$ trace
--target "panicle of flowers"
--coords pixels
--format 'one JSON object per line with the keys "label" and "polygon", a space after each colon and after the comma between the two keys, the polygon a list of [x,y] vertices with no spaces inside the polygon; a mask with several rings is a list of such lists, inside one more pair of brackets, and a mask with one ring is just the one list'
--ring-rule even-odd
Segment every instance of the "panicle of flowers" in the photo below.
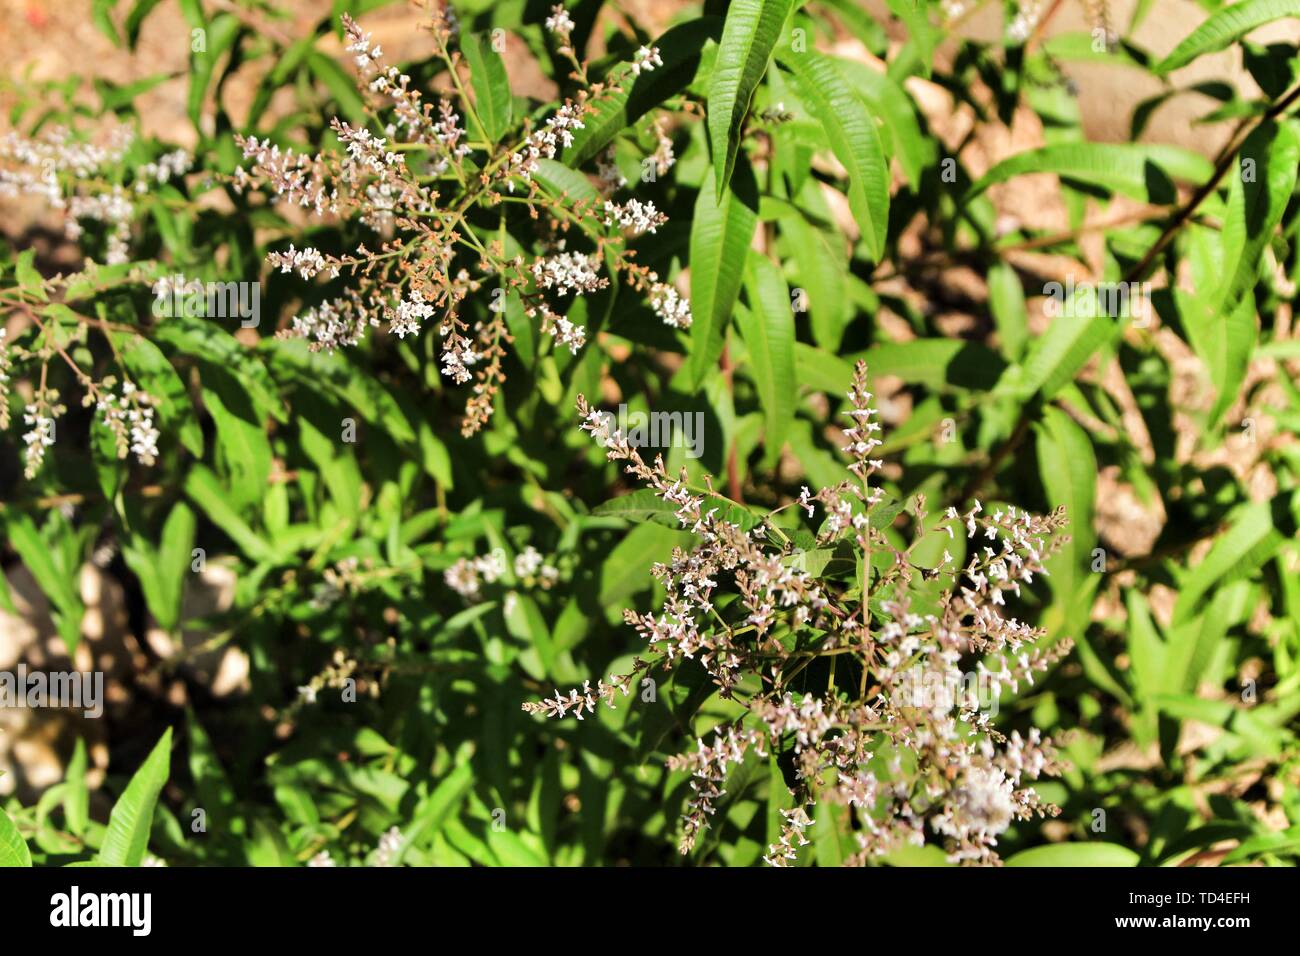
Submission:
{"label": "panicle of flowers", "polygon": [[[1004,613],[1005,593],[1016,598],[1062,544],[1063,510],[1042,517],[1005,505],[986,515],[978,501],[965,515],[951,507],[936,525],[926,523],[925,498],[917,494],[904,513],[913,523],[913,544],[903,550],[870,519],[886,502],[878,454],[882,443],[864,363],[857,363],[845,406],[848,480],[814,492],[808,488],[749,531],[739,523],[740,506],[667,473],[660,457],[647,465],[611,416],[577,399],[580,424],[625,470],[675,509],[678,522],[696,541],[650,571],[666,591],[657,613],[626,610],[624,616],[655,656],[638,667],[671,669],[687,658],[701,663],[722,699],[736,702],[744,711],[713,739],[669,760],[668,767],[691,773],[691,794],[683,816],[682,851],[689,852],[715,811],[729,768],[744,760],[746,750],[789,755],[787,781],[794,803],[765,859],[774,866],[795,861],[818,806],[847,808],[856,822],[858,849],[849,862],[861,864],[905,846],[937,841],[955,863],[997,864],[997,841],[1013,822],[1060,812],[1039,798],[1031,783],[1064,767],[1054,748],[1037,730],[1005,736],[992,725],[999,694],[1026,686],[1063,659],[1073,645],[1065,638],[1046,649],[1026,648],[1045,633]],[[808,555],[774,518],[788,507],[813,520],[823,508],[818,545],[853,548],[842,564],[819,562],[817,575],[807,572]],[[934,567],[919,565],[911,548],[936,536],[958,549],[957,530],[966,530],[970,556],[963,567],[949,553]],[[562,718],[580,701],[602,696],[587,689],[523,706],[530,714]],[[825,692],[795,692],[789,682],[812,665],[822,668]],[[987,702],[957,691],[970,677],[991,695]],[[865,585],[859,585],[858,567],[869,568]]]}
{"label": "panicle of flowers", "polygon": [[663,65],[659,49],[655,47],[650,47],[642,45],[636,52],[631,67],[631,71],[634,76],[638,76],[644,72],[650,72]]}
{"label": "panicle of flowers", "polygon": [[769,846],[768,852],[764,857],[764,861],[773,867],[785,867],[797,860],[799,848],[811,844],[804,833],[815,821],[808,816],[806,807],[800,806],[792,809],[780,809],[783,821],[777,843]]}
{"label": "panicle of flowers", "polygon": [[8,385],[12,368],[12,359],[6,345],[7,329],[0,327],[0,432],[8,429],[10,421],[10,413]]}
{"label": "panicle of flowers", "polygon": [[358,344],[364,336],[366,328],[379,325],[379,320],[361,301],[358,295],[350,291],[343,297],[325,301],[304,311],[293,317],[290,328],[279,333],[280,337],[296,337],[305,339],[311,351],[330,351]]}
{"label": "panicle of flowers", "polygon": [[526,307],[525,314],[531,318],[540,316],[540,328],[542,332],[551,336],[560,344],[568,347],[572,354],[577,354],[586,343],[586,328],[576,324],[552,311],[544,302],[535,306]]}
{"label": "panicle of flowers", "polygon": [[554,159],[560,149],[572,146],[574,141],[573,132],[585,128],[582,119],[589,108],[584,99],[577,102],[567,101],[537,129],[530,133],[521,146],[510,154],[509,162],[502,169],[502,175],[510,192],[515,192],[512,177],[517,176],[527,181],[537,171],[539,159]]}
{"label": "panicle of flowers", "polygon": [[564,6],[560,4],[552,5],[552,12],[545,22],[545,26],[548,31],[557,35],[566,45],[575,26]]}
{"label": "panicle of flowers", "polygon": [[374,854],[372,865],[376,867],[396,867],[403,840],[400,828],[394,825],[381,836]]}
{"label": "panicle of flowers", "polygon": [[183,149],[177,149],[164,154],[155,162],[150,162],[138,168],[133,189],[138,193],[146,193],[152,185],[165,183],[174,178],[182,176],[192,168],[193,158],[189,152]]}
{"label": "panicle of flowers", "polygon": [[[574,21],[557,5],[546,24],[574,64],[578,90],[538,123],[526,118],[512,146],[506,141],[471,165],[466,159],[480,145],[470,143],[462,117],[474,108],[462,89],[429,97],[422,94],[408,76],[385,62],[383,49],[349,15],[342,15],[346,51],[357,69],[369,110],[364,123],[330,120],[341,147],[309,156],[257,137],[236,137],[245,161],[228,180],[238,193],[265,184],[273,202],[291,204],[319,215],[358,221],[381,237],[376,252],[359,243],[355,255],[326,254],[311,247],[269,253],[268,266],[305,279],[353,277],[353,287],[320,303],[312,299],[279,335],[305,338],[313,349],[332,350],[360,343],[369,327],[383,326],[399,339],[418,334],[433,321],[438,332],[441,371],[453,384],[470,386],[461,432],[470,437],[489,421],[505,378],[507,349],[515,340],[500,298],[487,304],[487,318],[465,313],[471,296],[486,285],[522,298],[525,312],[555,344],[576,354],[586,346],[588,331],[546,301],[608,288],[616,274],[626,274],[634,288],[650,295],[652,306],[664,322],[681,329],[690,324],[690,303],[636,262],[624,243],[634,235],[654,231],[667,220],[651,203],[633,199],[606,205],[554,196],[532,177],[540,164],[570,147],[601,99],[622,91],[616,83],[590,83],[568,44]],[[481,240],[467,225],[467,213],[477,204],[491,208],[505,199],[505,191],[525,193],[516,197],[545,231],[542,255],[507,254],[500,239]],[[459,53],[448,46],[458,31],[445,14],[435,17],[431,30],[437,54],[456,77],[464,66]],[[617,80],[658,68],[663,62],[657,48],[643,47]],[[599,161],[607,197],[624,183],[608,152]],[[591,252],[567,251],[565,234],[575,226],[595,244]],[[656,120],[661,146],[655,160],[658,170],[672,165],[671,143]],[[475,262],[456,262],[466,254],[478,254]]]}
{"label": "panicle of flowers", "polygon": [[562,297],[571,291],[575,295],[597,291],[608,286],[608,280],[598,274],[599,262],[592,256],[578,252],[564,252],[536,260],[531,270],[539,287],[554,291]]}
{"label": "panicle of flowers", "polygon": [[604,205],[604,221],[607,226],[616,226],[621,229],[629,230],[635,235],[646,233],[655,233],[658,227],[667,223],[667,216],[656,209],[653,202],[643,203],[635,199],[629,199],[622,205],[608,200]]}
{"label": "panicle of flowers", "polygon": [[572,689],[565,695],[556,688],[554,697],[536,702],[527,702],[522,706],[526,712],[560,719],[570,713],[578,720],[583,720],[583,713],[594,713],[599,702],[603,700],[608,707],[613,708],[616,702],[616,696],[620,691],[625,698],[630,694],[632,675],[610,675],[609,681],[597,680],[594,689],[589,680],[584,682],[581,689]]}
{"label": "panicle of flowers", "polygon": [[129,454],[134,455],[141,465],[151,466],[156,463],[160,434],[154,422],[156,399],[138,388],[129,380],[122,382],[119,395],[112,392],[116,381],[110,377],[93,391],[88,391],[83,400],[85,404],[94,403],[103,423],[113,436],[118,459],[125,459]]}
{"label": "panicle of flowers", "polygon": [[25,406],[23,420],[28,429],[22,437],[25,445],[24,458],[24,474],[29,481],[38,473],[44,461],[47,449],[55,444],[55,420],[66,412],[66,407],[60,403],[58,389],[42,388],[37,391],[32,401]]}
{"label": "panicle of flowers", "polygon": [[498,548],[485,555],[460,558],[444,571],[444,583],[467,601],[475,602],[482,598],[482,586],[491,585],[508,578],[507,574],[511,569],[517,584],[526,588],[537,587],[547,591],[559,580],[559,569],[533,546],[529,545],[516,555],[512,562],[508,562],[505,550]]}
{"label": "panicle of flowers", "polygon": [[[308,280],[325,271],[329,265],[326,258],[315,247],[307,247],[299,251],[291,244],[285,252],[271,251],[267,256],[267,261],[272,267],[279,268],[282,273],[298,272],[302,279]],[[332,275],[336,276],[338,272],[338,265],[331,267]]]}
{"label": "panicle of flowers", "polygon": [[747,750],[751,749],[761,757],[766,757],[763,735],[755,730],[746,730],[733,725],[715,733],[712,745],[706,745],[703,739],[698,740],[696,750],[668,758],[667,766],[670,771],[684,771],[691,775],[689,786],[692,792],[683,819],[683,833],[679,846],[680,852],[685,855],[693,849],[700,834],[709,825],[709,820],[716,811],[716,803],[725,793],[724,785],[729,767],[742,763]]}

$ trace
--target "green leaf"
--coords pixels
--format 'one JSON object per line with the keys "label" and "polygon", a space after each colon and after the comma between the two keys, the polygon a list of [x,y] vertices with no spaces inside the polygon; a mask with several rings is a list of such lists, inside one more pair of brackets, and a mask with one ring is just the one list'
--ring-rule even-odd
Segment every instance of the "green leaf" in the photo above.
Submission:
{"label": "green leaf", "polygon": [[66,778],[67,789],[64,801],[64,810],[68,828],[72,833],[80,835],[84,832],[89,821],[89,792],[85,776],[87,765],[87,753],[84,741],[80,736],[75,744],[73,757],[69,763]]}
{"label": "green leaf", "polygon": [[128,47],[134,51],[137,41],[140,28],[144,20],[148,15],[158,4],[161,0],[136,0],[125,21],[124,26]]}
{"label": "green leaf", "polygon": [[552,198],[567,199],[569,205],[580,202],[596,205],[600,200],[600,196],[596,189],[585,175],[570,167],[553,160],[542,158],[537,161],[537,167],[532,176]]}
{"label": "green leaf", "polygon": [[[653,43],[659,48],[663,65],[640,75],[630,82],[624,75],[617,92],[612,91],[593,100],[594,113],[583,118],[583,129],[573,131],[573,142],[563,150],[561,158],[566,165],[578,167],[602,151],[621,132],[668,98],[681,92],[694,80],[705,44],[719,35],[722,21],[715,17],[701,17],[672,27]],[[622,64],[616,71],[622,76],[627,72],[630,64]]]}
{"label": "green leaf", "polygon": [[792,0],[733,0],[728,8],[717,55],[708,87],[707,117],[716,195],[724,194],[732,176],[745,120],[756,89],[766,71],[786,20],[793,6]]}
{"label": "green leaf", "polygon": [[69,655],[75,654],[81,636],[80,629],[85,610],[78,585],[78,580],[69,569],[61,566],[58,557],[60,550],[45,538],[27,515],[10,515],[5,526],[9,542],[32,575],[42,592],[50,600],[60,635],[64,641]]}
{"label": "green leaf", "polygon": [[221,55],[232,47],[241,29],[240,20],[232,14],[222,12],[206,25],[205,51],[193,53],[190,85],[187,106],[188,115],[195,128],[199,129],[202,109],[217,61]]}
{"label": "green leaf", "polygon": [[366,106],[353,80],[343,68],[330,56],[316,51],[307,54],[305,61],[312,74],[324,85],[344,116],[354,125],[365,124]]}
{"label": "green leaf", "polygon": [[27,846],[16,826],[2,808],[0,808],[0,868],[7,867],[32,867],[31,857]]}
{"label": "green leaf", "polygon": [[1229,194],[1227,212],[1221,235],[1227,258],[1223,272],[1223,281],[1213,298],[1217,311],[1227,312],[1236,308],[1255,284],[1259,271],[1259,262],[1286,210],[1297,182],[1297,168],[1300,164],[1300,139],[1293,124],[1268,121],[1255,128],[1239,150],[1236,174],[1232,178]]}
{"label": "green leaf", "polygon": [[1051,507],[1065,506],[1069,523],[1070,541],[1046,564],[1050,572],[1048,580],[1054,595],[1065,611],[1067,624],[1077,634],[1086,622],[1087,609],[1080,597],[1084,592],[1081,582],[1087,571],[1095,537],[1093,518],[1097,473],[1096,457],[1087,433],[1064,412],[1049,406],[1045,411],[1039,430],[1037,448],[1039,470]]}
{"label": "green leaf", "polygon": [[1075,374],[1095,352],[1121,333],[1122,323],[1104,315],[1089,315],[1087,310],[1066,307],[1061,315],[1053,317],[1049,329],[1034,340],[1022,364],[1010,368],[998,384],[998,390],[1025,401],[1039,391],[1047,401],[1074,378]]}
{"label": "green leaf", "polygon": [[673,547],[681,542],[682,534],[651,522],[636,526],[609,554],[602,565],[599,598],[602,605],[610,606],[620,604],[627,598],[650,585],[649,570],[654,563],[666,560]]}
{"label": "green leaf", "polygon": [[886,243],[889,211],[889,169],[875,121],[861,98],[855,93],[839,70],[836,60],[814,53],[782,53],[781,62],[795,77],[800,96],[809,106],[823,129],[836,157],[848,173],[850,206],[872,261],[879,261]]}
{"label": "green leaf", "polygon": [[204,404],[216,427],[217,447],[217,461],[221,472],[228,480],[232,506],[240,511],[260,501],[264,495],[271,466],[272,451],[259,411],[237,379],[220,368],[205,363],[202,392]]}
{"label": "green leaf", "polygon": [[471,83],[475,95],[474,112],[483,125],[484,138],[491,143],[497,143],[509,128],[512,121],[513,104],[507,73],[501,56],[492,48],[490,38],[482,34],[471,34],[461,38],[461,51],[470,67]]}
{"label": "green leaf", "polygon": [[778,268],[762,255],[754,253],[749,256],[749,267],[745,282],[751,307],[737,312],[738,327],[749,354],[749,369],[754,378],[765,415],[765,442],[770,457],[779,454],[795,412],[795,324],[789,289]]}
{"label": "green leaf", "polygon": [[1258,502],[1240,510],[1228,530],[1218,537],[1208,554],[1192,568],[1180,582],[1179,596],[1174,608],[1173,623],[1178,626],[1192,618],[1199,600],[1220,579],[1248,573],[1269,557],[1283,538],[1274,525],[1270,502]]}
{"label": "green leaf", "polygon": [[798,283],[803,292],[813,337],[821,347],[833,350],[839,347],[845,326],[852,316],[852,310],[845,293],[848,269],[848,259],[843,238],[836,234],[817,228],[807,221],[802,212],[797,210],[780,218],[780,233],[785,243],[783,247],[795,263]]}
{"label": "green leaf", "polygon": [[1060,843],[1035,847],[1020,851],[1006,860],[1005,865],[1011,867],[1135,867],[1139,860],[1139,854],[1119,844],[1101,843]]}
{"label": "green leaf", "polygon": [[179,353],[224,369],[237,377],[246,391],[262,409],[283,423],[288,421],[279,388],[257,355],[224,329],[212,322],[200,318],[176,315],[158,324],[151,334],[173,353]]}
{"label": "green leaf", "polygon": [[212,472],[204,466],[196,465],[191,469],[184,483],[184,492],[222,531],[235,542],[248,557],[257,562],[273,560],[276,554],[266,540],[254,532],[229,504],[227,491]]}
{"label": "green leaf", "polygon": [[909,384],[921,384],[934,389],[950,387],[984,390],[996,384],[1006,365],[991,349],[978,343],[935,338],[877,345],[858,356],[866,361],[872,375],[896,375]]}
{"label": "green leaf", "polygon": [[1204,54],[1222,50],[1261,25],[1286,17],[1300,17],[1300,0],[1246,0],[1246,2],[1234,3],[1218,11],[1182,40],[1166,58],[1154,66],[1156,74],[1165,74],[1186,65]]}
{"label": "green leaf", "polygon": [[991,186],[1023,174],[1048,173],[1100,187],[1154,203],[1173,203],[1177,196],[1168,178],[1199,184],[1208,180],[1213,173],[1213,166],[1206,158],[1183,148],[1164,145],[1073,142],[1049,145],[1010,156],[993,167],[970,189],[966,202]]}
{"label": "green leaf", "polygon": [[116,46],[120,46],[121,42],[112,19],[111,13],[116,4],[117,0],[92,0],[91,9],[92,23]]}
{"label": "green leaf", "polygon": [[1235,399],[1244,380],[1258,334],[1254,298],[1249,296],[1239,302],[1231,312],[1219,313],[1200,298],[1176,289],[1174,293],[1178,303],[1179,313],[1191,345],[1205,365],[1216,394],[1216,400],[1208,415],[1207,427],[1213,427]]}
{"label": "green leaf", "polygon": [[15,262],[15,275],[20,291],[42,301],[48,301],[48,297],[43,288],[43,279],[39,272],[34,265],[35,249],[27,249],[20,253]]}
{"label": "green leaf", "polygon": [[873,112],[885,121],[883,140],[887,139],[891,143],[893,156],[898,161],[904,176],[914,189],[919,186],[923,168],[933,161],[935,154],[934,144],[923,133],[911,99],[903,86],[888,75],[873,68],[866,63],[840,58],[835,62],[857,94],[865,99]]}
{"label": "green leaf", "polygon": [[1028,339],[1027,315],[1023,288],[1015,269],[1008,263],[999,261],[990,268],[987,278],[990,307],[998,334],[1002,354],[1009,360],[1016,361],[1023,355]]}
{"label": "green leaf", "polygon": [[721,354],[726,326],[732,314],[741,285],[747,255],[757,221],[757,186],[748,163],[741,163],[720,202],[715,198],[714,177],[706,176],[697,196],[689,243],[691,305],[693,318],[690,353],[688,361],[690,388],[697,391]]}
{"label": "green leaf", "polygon": [[490,828],[487,835],[488,846],[501,865],[507,867],[543,867],[547,865],[547,861],[533,850],[516,834],[509,830]]}
{"label": "green leaf", "polygon": [[140,866],[147,849],[154,812],[158,797],[169,776],[172,731],[169,727],[132,778],[126,789],[114,806],[97,859],[101,866]]}

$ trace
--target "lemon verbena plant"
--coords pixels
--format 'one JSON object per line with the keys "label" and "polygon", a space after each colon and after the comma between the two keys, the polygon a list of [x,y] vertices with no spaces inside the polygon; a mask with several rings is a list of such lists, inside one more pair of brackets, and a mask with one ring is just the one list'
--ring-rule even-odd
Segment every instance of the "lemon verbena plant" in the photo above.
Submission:
{"label": "lemon verbena plant", "polygon": [[400,0],[82,0],[27,12],[0,95],[0,862],[239,865],[1294,864],[1300,842],[1300,466],[1297,8],[1290,0],[1203,0],[1191,23],[1153,3],[908,0],[669,0],[653,4]]}

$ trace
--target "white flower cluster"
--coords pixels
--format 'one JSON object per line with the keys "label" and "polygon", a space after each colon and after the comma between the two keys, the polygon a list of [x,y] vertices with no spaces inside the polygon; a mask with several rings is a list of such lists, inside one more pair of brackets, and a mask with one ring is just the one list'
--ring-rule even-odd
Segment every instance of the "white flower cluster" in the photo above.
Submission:
{"label": "white flower cluster", "polygon": [[572,354],[577,354],[585,344],[585,327],[574,323],[567,318],[556,314],[543,303],[535,307],[527,307],[525,314],[532,319],[541,314],[541,331],[552,336],[560,344],[568,347]]}
{"label": "white flower cluster", "polygon": [[652,308],[665,324],[675,328],[688,328],[692,322],[691,308],[689,299],[682,297],[674,287],[654,280],[650,290],[649,300]]}
{"label": "white flower cluster", "polygon": [[151,466],[156,462],[160,434],[154,422],[154,408],[158,401],[147,393],[140,390],[130,381],[123,381],[120,396],[106,390],[102,391],[96,405],[96,410],[101,414],[103,423],[114,436],[118,458],[125,458],[132,453],[142,465]]}
{"label": "white flower cluster", "polygon": [[598,276],[598,261],[593,257],[583,253],[566,252],[538,260],[531,269],[539,287],[554,290],[563,297],[570,291],[577,295],[598,290],[608,286],[608,280]]}
{"label": "white flower cluster", "polygon": [[8,390],[9,374],[12,367],[12,360],[6,347],[7,330],[0,326],[0,432],[8,429],[10,417]]}
{"label": "white flower cluster", "polygon": [[136,173],[134,186],[136,193],[146,193],[152,183],[164,183],[174,177],[182,176],[192,168],[193,158],[189,152],[183,149],[177,149],[161,156],[157,162],[151,162],[139,167]]}
{"label": "white flower cluster", "polygon": [[[304,280],[308,280],[324,271],[328,264],[324,256],[315,247],[307,247],[298,251],[291,242],[287,252],[269,252],[266,261],[273,267],[278,267],[282,273],[297,271]],[[338,265],[331,268],[331,277],[336,277],[339,271]]]}
{"label": "white flower cluster", "polygon": [[354,128],[344,121],[336,120],[335,127],[341,140],[346,146],[349,156],[360,165],[382,175],[389,169],[401,165],[402,161],[398,154],[386,149],[388,139],[375,137],[365,128]]}
{"label": "white flower cluster", "polygon": [[522,708],[529,713],[540,714],[553,718],[562,718],[571,710],[575,719],[583,720],[583,713],[595,713],[599,700],[604,700],[607,706],[614,707],[617,692],[621,691],[624,697],[629,696],[631,675],[611,675],[609,682],[598,680],[596,688],[592,688],[589,680],[585,681],[581,689],[573,689],[566,695],[555,689],[555,697],[537,702],[526,703]]}
{"label": "white flower cluster", "polygon": [[494,584],[505,572],[506,568],[504,552],[498,549],[487,555],[471,558],[461,558],[444,571],[444,582],[453,590],[468,600],[476,600],[480,595],[481,584]]}
{"label": "white flower cluster", "polygon": [[487,555],[470,558],[461,558],[444,571],[444,582],[466,600],[475,601],[481,598],[481,586],[494,584],[506,575],[508,567],[512,568],[514,576],[525,587],[538,586],[546,590],[551,587],[559,580],[559,571],[534,546],[530,545],[514,557],[513,564],[508,565],[505,553],[502,549],[495,549]]}
{"label": "white flower cluster", "polygon": [[114,165],[122,160],[135,139],[134,132],[126,124],[118,124],[107,128],[103,145],[76,141],[71,130],[61,126],[54,126],[41,133],[37,139],[29,139],[11,131],[0,139],[0,158],[9,158],[20,164],[37,168],[69,172],[77,179],[93,178],[106,167]]}
{"label": "white flower cluster", "polygon": [[1016,14],[1007,28],[1007,35],[1010,40],[1016,43],[1023,43],[1029,39],[1038,23],[1042,13],[1042,0],[1019,0]]}
{"label": "white flower cluster", "polygon": [[110,265],[129,262],[128,242],[130,237],[130,223],[134,213],[134,207],[122,186],[114,186],[110,191],[95,194],[71,196],[67,205],[69,218],[65,227],[65,233],[69,239],[76,240],[84,233],[78,219],[88,219],[102,222],[109,227],[105,260]]}
{"label": "white flower cluster", "polygon": [[458,333],[451,333],[446,335],[443,348],[441,373],[459,384],[465,384],[472,380],[473,376],[469,369],[481,358],[473,348],[474,342],[467,337]]}
{"label": "white flower cluster", "polygon": [[324,350],[330,352],[339,348],[356,345],[364,337],[366,326],[378,326],[378,319],[370,316],[366,308],[353,299],[336,299],[323,302],[294,317],[287,335],[307,340],[312,351]]}
{"label": "white flower cluster", "polygon": [[[583,129],[582,117],[584,113],[583,107],[567,101],[556,113],[549,117],[544,125],[531,133],[520,149],[510,155],[510,161],[505,170],[506,177],[517,175],[528,181],[537,168],[538,160],[542,158],[553,159],[562,146],[566,148],[573,144],[573,131]],[[513,182],[507,182],[508,189],[513,192]]]}
{"label": "white flower cluster", "polygon": [[604,222],[607,227],[617,225],[620,229],[630,230],[635,236],[647,233],[654,234],[658,227],[667,223],[667,216],[657,210],[653,202],[643,203],[636,199],[628,199],[623,205],[608,200],[604,205]]}
{"label": "white flower cluster", "polygon": [[389,330],[400,338],[418,333],[423,320],[428,318],[435,312],[435,305],[425,301],[419,290],[411,290],[405,299],[399,301],[396,311],[391,313],[389,321]]}
{"label": "white flower cluster", "polygon": [[567,11],[562,5],[557,4],[552,7],[552,15],[546,19],[545,26],[548,31],[556,34],[566,41],[573,30],[575,26]]}
{"label": "white flower cluster", "polygon": [[26,446],[24,454],[25,476],[28,480],[33,478],[40,469],[44,461],[47,449],[55,443],[55,419],[66,411],[66,407],[58,403],[59,394],[57,390],[47,389],[37,393],[33,401],[25,406],[23,419],[25,425],[29,426],[23,437]]}
{"label": "white flower cluster", "polygon": [[663,65],[659,49],[655,47],[642,46],[636,52],[631,67],[632,74],[638,76],[644,72],[650,72]]}
{"label": "white flower cluster", "polygon": [[381,836],[376,849],[372,865],[376,867],[392,867],[397,865],[397,859],[402,843],[402,835],[399,827],[393,826]]}

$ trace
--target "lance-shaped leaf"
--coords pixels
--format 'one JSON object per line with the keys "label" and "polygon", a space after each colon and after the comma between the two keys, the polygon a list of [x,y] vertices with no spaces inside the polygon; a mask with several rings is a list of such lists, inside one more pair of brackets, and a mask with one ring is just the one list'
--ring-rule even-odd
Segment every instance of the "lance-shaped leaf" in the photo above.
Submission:
{"label": "lance-shaped leaf", "polygon": [[741,285],[746,258],[757,221],[758,200],[757,187],[752,171],[747,163],[741,163],[727,189],[717,198],[714,191],[715,177],[705,176],[694,209],[689,246],[691,303],[693,320],[689,362],[690,387],[697,390],[721,353],[724,329],[733,310]]}
{"label": "lance-shaped leaf", "polygon": [[968,199],[982,192],[990,186],[1024,174],[1049,173],[1155,203],[1172,203],[1177,198],[1171,180],[1179,180],[1197,184],[1205,182],[1214,172],[1209,160],[1188,150],[1166,145],[1092,143],[1083,142],[1054,144],[1013,155],[994,166],[971,189]]}
{"label": "lance-shaped leaf", "polygon": [[489,38],[478,33],[462,38],[461,51],[469,65],[471,76],[471,84],[475,95],[474,114],[481,123],[486,139],[492,143],[497,143],[508,129],[512,119],[512,101],[507,74],[501,57],[492,47]]}
{"label": "lance-shaped leaf", "polygon": [[[701,53],[707,41],[719,37],[722,22],[716,17],[701,17],[671,28],[653,43],[660,51],[661,65],[634,78],[626,77],[619,82],[618,88],[590,101],[594,111],[583,118],[583,129],[573,130],[573,140],[560,157],[567,166],[577,167],[601,152],[618,134],[665,100],[686,88],[694,79],[700,63]],[[626,64],[615,69],[615,74],[626,74],[629,68]]]}
{"label": "lance-shaped leaf", "polygon": [[1166,58],[1155,66],[1155,72],[1162,74],[1181,68],[1204,54],[1222,50],[1257,27],[1275,20],[1287,17],[1300,17],[1300,0],[1245,0],[1247,2],[1235,3],[1217,12],[1186,37]]}
{"label": "lance-shaped leaf", "polygon": [[863,100],[854,93],[833,59],[813,53],[791,54],[781,56],[781,62],[795,77],[800,97],[814,113],[825,132],[834,154],[848,172],[850,207],[862,231],[863,240],[872,259],[878,261],[884,249],[888,226],[889,200],[889,169],[876,123]]}
{"label": "lance-shaped leaf", "polygon": [[1037,451],[1039,469],[1049,502],[1054,507],[1064,504],[1069,522],[1069,541],[1048,563],[1050,574],[1048,580],[1054,595],[1065,611],[1067,626],[1086,623],[1081,613],[1087,610],[1080,598],[1083,591],[1081,579],[1085,573],[1095,538],[1093,516],[1096,488],[1097,464],[1092,445],[1086,433],[1065,413],[1050,405],[1046,410],[1038,432]]}
{"label": "lance-shaped leaf", "polygon": [[32,867],[31,857],[25,842],[12,821],[0,807],[0,868],[7,867]]}
{"label": "lance-shaped leaf", "polygon": [[1238,174],[1231,179],[1227,215],[1221,232],[1226,255],[1223,282],[1212,299],[1217,309],[1225,313],[1234,309],[1254,285],[1259,271],[1259,261],[1285,211],[1294,189],[1300,164],[1300,139],[1291,123],[1278,124],[1270,121],[1259,125],[1244,142],[1238,156]]}
{"label": "lance-shaped leaf", "polygon": [[170,726],[140,768],[136,772],[125,790],[114,806],[98,857],[99,864],[106,866],[139,866],[146,852],[155,808],[159,794],[169,776],[170,756],[172,734]]}
{"label": "lance-shaped leaf", "polygon": [[723,194],[732,175],[745,120],[755,91],[765,72],[792,6],[792,0],[735,0],[729,6],[708,91],[708,125],[717,194]]}
{"label": "lance-shaped leaf", "polygon": [[1215,403],[1209,414],[1208,425],[1213,426],[1235,399],[1245,376],[1257,338],[1257,323],[1253,297],[1243,298],[1232,311],[1220,311],[1181,290],[1175,290],[1180,316],[1190,344],[1205,364],[1216,393]]}
{"label": "lance-shaped leaf", "polygon": [[750,308],[738,311],[738,328],[748,351],[750,372],[756,384],[765,419],[765,441],[769,458],[779,454],[795,412],[795,365],[794,354],[795,334],[794,315],[788,286],[779,269],[763,255],[751,254],[745,282]]}

